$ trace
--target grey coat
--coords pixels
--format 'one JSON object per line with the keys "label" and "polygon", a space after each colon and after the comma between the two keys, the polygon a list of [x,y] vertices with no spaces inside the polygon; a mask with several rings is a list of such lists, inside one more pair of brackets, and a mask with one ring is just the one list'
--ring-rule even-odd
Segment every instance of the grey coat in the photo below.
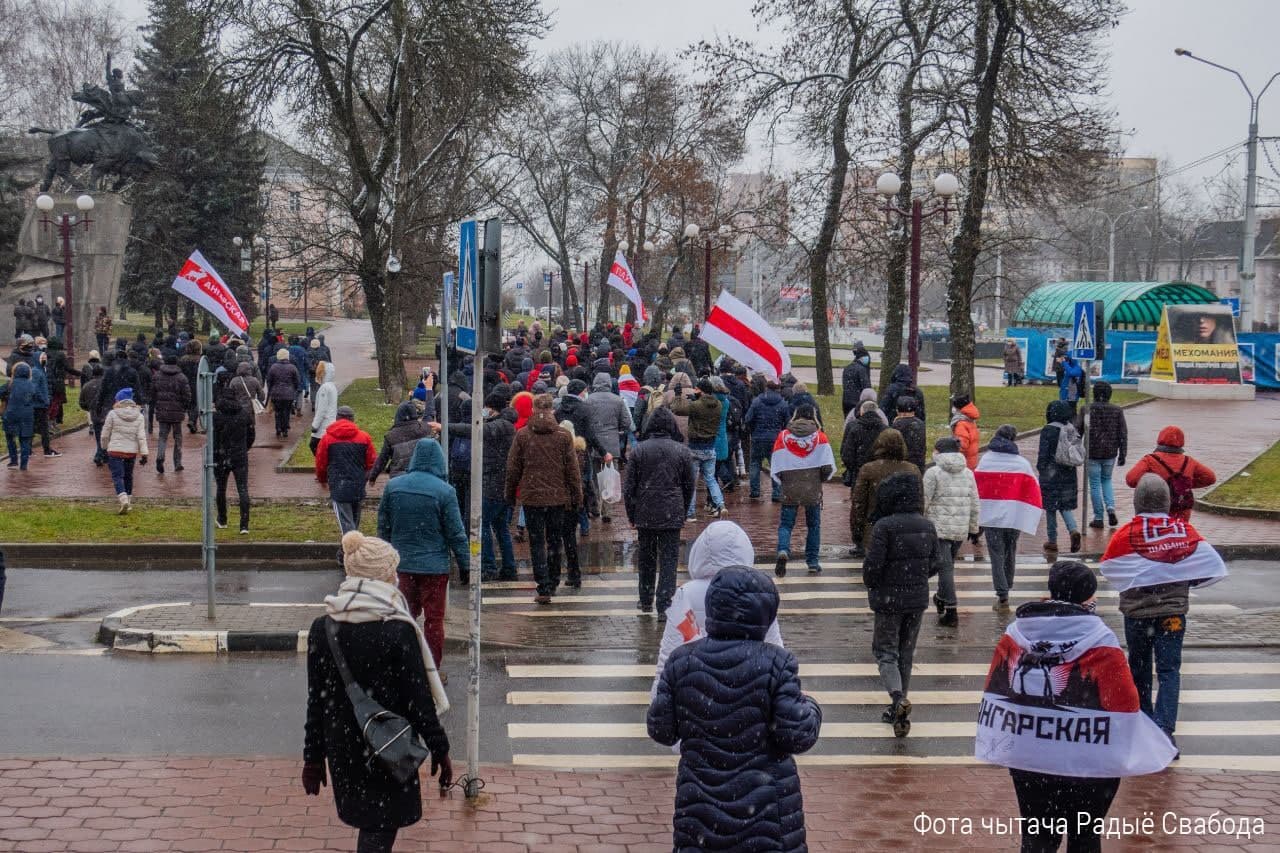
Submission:
{"label": "grey coat", "polygon": [[593,380],[590,392],[584,404],[590,418],[592,432],[597,442],[613,455],[618,456],[620,452],[620,435],[630,434],[633,430],[632,416],[625,403],[620,396],[612,392],[612,382],[608,374],[598,373]]}

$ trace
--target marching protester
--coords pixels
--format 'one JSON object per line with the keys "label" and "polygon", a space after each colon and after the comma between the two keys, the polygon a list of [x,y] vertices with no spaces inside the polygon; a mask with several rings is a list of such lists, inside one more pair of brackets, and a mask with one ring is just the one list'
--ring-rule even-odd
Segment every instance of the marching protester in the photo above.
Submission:
{"label": "marching protester", "polygon": [[[230,384],[221,384],[216,395],[215,411],[213,415],[214,437],[214,470],[216,489],[216,526],[224,529],[228,521],[227,494],[228,478],[234,476],[239,505],[239,533],[246,536],[249,532],[250,506],[248,453],[254,442],[256,436],[252,411],[244,409]],[[174,429],[174,436],[180,437],[181,429]]]}
{"label": "marching protester", "polygon": [[938,591],[932,598],[938,612],[940,625],[954,627],[958,624],[957,598],[954,577],[954,561],[965,539],[976,545],[979,537],[980,500],[974,473],[968,468],[958,440],[952,436],[936,441],[933,459],[935,464],[925,471],[923,479],[924,515],[934,526],[947,561],[938,571]]}
{"label": "marching protester", "polygon": [[817,701],[802,692],[796,659],[789,651],[766,640],[780,604],[776,588],[770,578],[747,567],[730,567],[716,573],[705,595],[706,639],[678,646],[668,657],[647,715],[648,735],[658,743],[669,746],[681,743],[677,775],[673,846],[675,850],[737,851],[755,849],[806,851],[804,810],[794,754],[806,752],[817,743],[823,715]]}
{"label": "marching protester", "polygon": [[171,354],[166,356],[151,385],[151,396],[155,417],[159,424],[159,436],[157,441],[156,466],[157,475],[164,475],[167,439],[172,435],[174,472],[183,471],[182,458],[182,425],[192,406],[190,385],[178,363],[178,358]]}
{"label": "marching protester", "polygon": [[896,429],[886,428],[877,436],[872,446],[872,459],[860,468],[853,488],[850,511],[851,539],[856,549],[867,547],[876,517],[879,484],[894,473],[905,473],[920,478],[920,471],[915,465],[905,460],[906,446],[901,434]]}
{"label": "marching protester", "polygon": [[[1124,618],[1129,667],[1137,689],[1141,710],[1155,722],[1177,749],[1175,736],[1180,690],[1180,667],[1192,587],[1203,587],[1227,577],[1228,570],[1219,553],[1187,522],[1170,517],[1170,495],[1168,486],[1157,474],[1143,474],[1134,493],[1134,518],[1112,536],[1099,568],[1120,594],[1119,608]],[[1154,704],[1152,697],[1153,658],[1159,689]]]}
{"label": "marching protester", "polygon": [[873,526],[868,540],[862,574],[874,620],[872,647],[882,681],[892,703],[882,714],[882,721],[892,725],[895,737],[905,737],[910,731],[911,704],[908,697],[915,648],[923,614],[928,606],[930,577],[940,572],[950,560],[932,523],[923,514],[921,479],[917,473],[897,472],[886,477],[878,484]]}
{"label": "marching protester", "polygon": [[1068,851],[1101,851],[1099,830],[1119,787],[1120,777],[1160,772],[1176,755],[1171,742],[1140,709],[1138,695],[1117,638],[1095,612],[1097,580],[1092,570],[1080,562],[1059,561],[1050,568],[1047,600],[1023,604],[997,644],[979,708],[975,758],[1009,768],[1023,823],[1022,851],[1056,851],[1066,834]]}
{"label": "marching protester", "polygon": [[870,399],[860,401],[852,419],[846,421],[841,448],[841,459],[845,468],[844,483],[852,488],[862,465],[871,460],[872,448],[875,440],[887,425],[886,420],[880,411],[872,393]]}
{"label": "marching protester", "polygon": [[527,527],[531,563],[536,585],[535,604],[549,605],[559,586],[560,533],[563,529],[562,514],[583,505],[582,477],[574,446],[574,438],[560,426],[553,413],[554,403],[550,394],[540,394],[533,399],[533,413],[525,426],[516,432],[507,461],[504,495],[506,505],[522,507]]}
{"label": "marching protester", "polygon": [[444,791],[453,781],[448,738],[437,717],[450,707],[444,688],[423,635],[395,584],[399,556],[387,542],[352,531],[342,537],[346,577],[336,594],[325,598],[326,615],[317,618],[309,628],[307,648],[307,695],[302,782],[307,795],[318,795],[321,787],[331,780],[338,816],[344,823],[359,830],[358,853],[391,853],[398,831],[421,820],[422,802],[417,771],[402,781],[393,776],[384,762],[373,757],[350,698],[349,685],[356,685],[387,711],[403,718],[430,753],[430,774]]}
{"label": "marching protester", "polygon": [[297,370],[290,361],[288,349],[282,348],[276,352],[275,361],[266,373],[266,387],[274,412],[276,437],[287,440],[294,401],[299,392],[301,380]]}
{"label": "marching protester", "polygon": [[103,424],[101,442],[107,457],[107,462],[120,506],[119,514],[126,514],[132,510],[131,499],[133,492],[135,463],[146,465],[149,452],[146,435],[145,420],[133,398],[133,391],[129,388],[123,388],[115,394],[114,403]]}
{"label": "marching protester", "polygon": [[1169,514],[1180,521],[1189,521],[1195,501],[1193,489],[1206,487],[1216,482],[1216,475],[1214,471],[1185,452],[1185,435],[1181,428],[1171,425],[1163,428],[1158,435],[1155,450],[1143,456],[1126,474],[1126,484],[1134,489],[1144,474],[1152,473],[1165,480],[1169,487],[1171,497]]}
{"label": "marching protester", "polygon": [[[321,485],[327,487],[340,531],[340,536],[359,528],[366,489],[367,473],[372,467],[377,456],[370,436],[356,425],[354,410],[347,406],[340,406],[337,411],[337,418],[329,427],[317,447],[315,458],[316,478]],[[340,550],[338,558],[341,564],[342,557]]]}
{"label": "marching protester", "polygon": [[870,355],[865,349],[861,341],[856,341],[853,346],[854,356],[842,371],[842,395],[841,402],[843,415],[848,417],[849,413],[858,407],[863,391],[871,387],[870,376]]}
{"label": "marching protester", "polygon": [[716,441],[719,431],[724,407],[716,396],[709,378],[705,377],[698,381],[695,395],[692,399],[680,396],[671,403],[671,411],[678,416],[688,416],[688,450],[694,464],[695,494],[688,504],[687,514],[688,520],[696,520],[696,489],[699,478],[705,483],[710,508],[709,515],[713,518],[721,517],[725,509],[724,499],[716,474]]}
{"label": "marching protester", "polygon": [[990,554],[993,584],[996,600],[992,608],[999,612],[1009,611],[1008,596],[1014,582],[1018,539],[1020,534],[1035,535],[1043,511],[1041,490],[1036,470],[1029,461],[1021,456],[1016,442],[1017,430],[1013,425],[1006,424],[999,427],[974,472],[979,498],[979,523]]}
{"label": "marching protester", "polygon": [[[633,423],[630,411],[621,396],[613,392],[612,379],[608,373],[600,372],[595,375],[590,392],[583,404],[590,417],[591,431],[596,443],[606,450],[604,455],[594,455],[591,460],[592,477],[598,476],[601,469],[621,455],[621,449],[626,447],[632,435]],[[611,523],[611,511],[608,503],[600,498],[599,489],[593,489],[597,505],[594,509],[603,524]]]}
{"label": "marching protester", "polygon": [[[321,361],[317,362],[314,376],[317,386],[312,399],[313,419],[311,425],[310,446],[313,454],[325,432],[337,417],[338,397],[335,366],[330,362]],[[407,468],[407,457],[412,454],[410,450],[404,454],[405,466]],[[400,423],[399,412],[397,413],[396,423]],[[384,440],[384,451],[387,446]]]}
{"label": "marching protester", "polygon": [[683,443],[672,412],[665,405],[650,413],[646,432],[626,466],[623,481],[623,501],[629,523],[638,530],[637,559],[639,598],[637,609],[642,615],[653,612],[655,588],[659,620],[665,620],[676,588],[676,571],[680,548],[680,531],[686,519],[686,511],[695,494],[695,485],[692,455]]}
{"label": "marching protester", "polygon": [[[407,471],[419,439],[435,437],[433,426],[422,420],[413,399],[400,403],[395,413],[393,426],[385,433],[381,449],[369,474],[369,483],[373,484],[384,470],[390,478],[394,479]],[[316,419],[320,418],[323,411],[327,409],[326,395],[322,386],[316,397]],[[469,432],[470,423],[458,425]],[[449,428],[452,434],[455,425],[451,423]]]}
{"label": "marching protester", "polygon": [[[770,458],[778,435],[785,427],[788,420],[788,407],[780,392],[780,385],[777,379],[767,379],[765,385],[765,390],[753,400],[744,417],[744,426],[750,433],[749,484],[749,495],[752,500],[761,499],[760,474],[764,460]],[[772,499],[775,503],[781,501],[779,484],[771,479]]]}
{"label": "marching protester", "polygon": [[[514,411],[505,405],[503,397],[493,392],[484,401],[482,502],[481,539],[481,581],[511,581],[517,578],[516,566],[510,529],[512,506],[505,501],[505,488],[507,464],[516,433]],[[574,582],[578,567],[575,548],[570,566],[570,584]],[[568,522],[571,527],[577,521],[571,517]]]}
{"label": "marching protester", "polygon": [[9,381],[0,391],[0,400],[6,404],[3,413],[0,417],[5,435],[7,452],[9,457],[8,468],[16,468],[22,471],[27,471],[31,454],[34,431],[34,412],[40,401],[41,390],[32,379],[32,370],[29,364],[21,362],[14,365]]}
{"label": "marching protester", "polygon": [[835,461],[827,436],[819,428],[814,406],[802,405],[776,440],[771,458],[771,477],[781,485],[782,501],[777,537],[775,576],[784,578],[789,558],[791,538],[800,507],[804,509],[806,530],[805,557],[808,574],[820,574],[822,570],[819,560],[823,485],[835,472]]}
{"label": "marching protester", "polygon": [[890,383],[879,401],[879,408],[887,417],[897,412],[897,402],[899,398],[905,395],[915,400],[916,404],[915,414],[922,422],[926,421],[925,399],[923,393],[917,386],[913,375],[910,366],[906,364],[900,364],[892,371]]}
{"label": "marching protester", "polygon": [[1074,408],[1065,401],[1052,401],[1047,408],[1047,423],[1041,431],[1036,465],[1046,520],[1046,541],[1043,547],[1047,556],[1057,554],[1057,516],[1060,514],[1069,535],[1071,553],[1080,552],[1081,536],[1074,514],[1078,499],[1078,481],[1075,470],[1084,464],[1084,448],[1072,422]]}
{"label": "marching protester", "polygon": [[[754,549],[746,532],[731,520],[712,521],[690,546],[688,558],[689,581],[678,588],[667,611],[667,619],[659,649],[654,681],[651,690],[651,699],[655,696],[667,660],[675,649],[684,644],[707,636],[706,597],[710,582],[721,570],[734,567],[753,568],[755,558]],[[769,626],[764,638],[765,642],[782,647],[783,641],[776,618]]]}
{"label": "marching protester", "polygon": [[915,416],[916,404],[915,400],[908,396],[900,396],[897,401],[897,412],[891,426],[902,434],[907,449],[906,460],[917,466],[922,473],[926,466],[926,428],[924,422]]}
{"label": "marching protester", "polygon": [[108,351],[113,322],[106,306],[99,306],[94,322],[94,330],[98,353],[104,354]]}
{"label": "marching protester", "polygon": [[451,554],[458,564],[460,576],[467,577],[470,569],[467,531],[459,509],[455,491],[447,482],[443,449],[436,439],[424,438],[417,442],[409,467],[402,476],[392,479],[383,491],[377,514],[378,536],[390,543],[400,557],[398,583],[413,619],[423,616],[423,633],[438,668],[443,658],[447,592]]}
{"label": "marching protester", "polygon": [[951,399],[952,416],[950,422],[950,428],[953,435],[958,440],[968,468],[972,471],[976,468],[980,450],[980,437],[977,423],[981,414],[968,395],[962,394]]}
{"label": "marching protester", "polygon": [[1086,467],[1093,518],[1088,525],[1095,529],[1103,529],[1103,513],[1105,509],[1109,525],[1115,528],[1118,524],[1112,478],[1114,467],[1124,466],[1128,450],[1128,433],[1124,410],[1111,402],[1112,387],[1109,383],[1099,380],[1092,385],[1093,402],[1081,409],[1077,416],[1076,429],[1083,435],[1088,432],[1088,456]]}

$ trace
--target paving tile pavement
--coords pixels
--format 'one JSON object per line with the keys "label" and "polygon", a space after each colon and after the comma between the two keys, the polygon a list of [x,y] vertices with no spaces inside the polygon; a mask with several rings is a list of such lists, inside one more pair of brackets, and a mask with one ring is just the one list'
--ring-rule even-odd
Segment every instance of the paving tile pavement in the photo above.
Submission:
{"label": "paving tile pavement", "polygon": [[[350,851],[356,832],[337,820],[330,788],[311,798],[301,790],[299,759],[286,757],[72,756],[43,759],[0,759],[0,847],[20,853],[83,851]],[[439,800],[429,779],[424,779],[424,821],[401,832],[396,850],[502,853],[506,851],[564,851],[568,853],[657,853],[670,850],[674,775],[671,771],[552,772],[535,768],[481,767],[484,791],[473,805],[456,790]],[[983,829],[982,818],[1008,820],[1018,813],[1008,774],[1000,768],[977,766],[935,768],[893,766],[855,769],[801,767],[809,847],[812,851],[1018,849],[1017,836]],[[1125,781],[1108,815],[1132,822],[1152,813],[1156,831],[1107,841],[1107,850],[1276,851],[1280,846],[1280,774],[1175,770]],[[1264,821],[1264,834],[1250,838],[1208,833],[1168,834],[1161,830],[1164,815],[1204,821],[1213,815]],[[974,834],[918,834],[913,826],[921,812],[932,818],[970,818]]]}

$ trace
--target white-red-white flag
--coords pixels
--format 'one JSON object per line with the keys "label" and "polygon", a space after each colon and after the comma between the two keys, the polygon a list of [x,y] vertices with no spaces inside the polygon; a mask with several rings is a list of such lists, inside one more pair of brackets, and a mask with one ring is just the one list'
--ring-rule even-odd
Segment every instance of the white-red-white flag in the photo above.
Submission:
{"label": "white-red-white flag", "polygon": [[791,371],[791,362],[787,349],[769,323],[744,303],[725,291],[721,292],[701,330],[700,337],[709,344],[748,368],[762,372],[776,379]]}
{"label": "white-red-white flag", "polygon": [[1195,529],[1190,523],[1164,514],[1142,514],[1134,517],[1114,534],[1103,556],[1100,568],[1113,587],[1122,592],[1129,589],[1185,581],[1202,587],[1217,582],[1228,576],[1228,570],[1221,556]]}
{"label": "white-red-white flag", "polygon": [[243,333],[247,332],[249,322],[230,289],[210,263],[196,250],[189,256],[171,287],[211,313],[225,328]]}
{"label": "white-red-white flag", "polygon": [[642,322],[647,322],[648,317],[636,282],[625,257],[619,250],[611,267],[607,281],[608,285],[621,292],[635,307],[637,315]]}
{"label": "white-red-white flag", "polygon": [[780,482],[780,474],[787,471],[826,467],[830,469],[827,478],[835,472],[835,459],[828,439],[825,433],[820,430],[805,436],[796,435],[788,429],[782,429],[775,440],[771,456],[771,475],[773,480]]}

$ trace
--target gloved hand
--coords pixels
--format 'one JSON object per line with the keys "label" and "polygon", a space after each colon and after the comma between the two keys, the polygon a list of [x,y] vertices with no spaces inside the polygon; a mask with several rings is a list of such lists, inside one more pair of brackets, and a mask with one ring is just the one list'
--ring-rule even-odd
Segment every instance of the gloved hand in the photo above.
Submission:
{"label": "gloved hand", "polygon": [[974,545],[978,545],[983,532],[980,530],[977,532],[971,533],[968,537],[969,542]]}
{"label": "gloved hand", "polygon": [[439,756],[433,754],[431,758],[430,775],[434,777],[439,773],[438,780],[438,784],[443,794],[453,783],[453,769],[451,761],[447,753]]}
{"label": "gloved hand", "polygon": [[318,795],[321,787],[327,784],[325,766],[323,762],[317,763],[305,763],[302,772],[302,781],[305,793],[309,795]]}
{"label": "gloved hand", "polygon": [[144,455],[140,457],[139,462],[140,466],[146,466],[148,461],[148,457]]}

